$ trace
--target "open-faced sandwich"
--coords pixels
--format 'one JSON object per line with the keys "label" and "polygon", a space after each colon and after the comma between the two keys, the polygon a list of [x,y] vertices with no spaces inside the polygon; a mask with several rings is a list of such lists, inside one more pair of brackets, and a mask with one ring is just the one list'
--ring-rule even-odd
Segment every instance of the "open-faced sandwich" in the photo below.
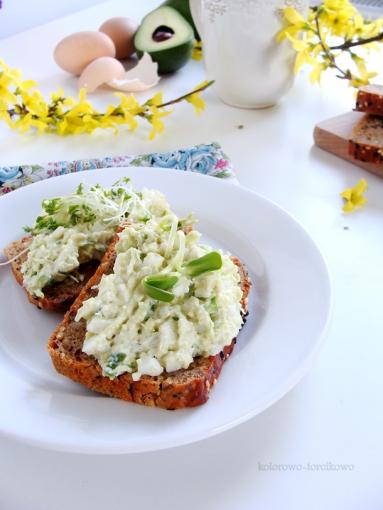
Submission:
{"label": "open-faced sandwich", "polygon": [[153,215],[144,222],[135,222],[132,217],[121,227],[110,244],[95,274],[91,277],[49,341],[48,349],[57,371],[93,390],[129,401],[169,409],[197,406],[205,402],[220,373],[224,361],[230,355],[247,313],[250,283],[246,270],[238,259],[230,255],[201,244],[199,231],[183,229],[178,217],[167,207],[162,215]]}
{"label": "open-faced sandwich", "polygon": [[66,311],[97,268],[101,259],[121,222],[129,218],[137,222],[144,221],[153,215],[163,214],[164,200],[159,192],[145,189],[140,193],[136,193],[128,184],[128,178],[107,189],[98,185],[87,188],[81,184],[73,194],[44,200],[41,213],[37,218],[33,227],[25,229],[30,234],[11,244],[4,251],[11,263],[13,272],[18,282],[26,290],[29,300],[40,308],[58,311]]}

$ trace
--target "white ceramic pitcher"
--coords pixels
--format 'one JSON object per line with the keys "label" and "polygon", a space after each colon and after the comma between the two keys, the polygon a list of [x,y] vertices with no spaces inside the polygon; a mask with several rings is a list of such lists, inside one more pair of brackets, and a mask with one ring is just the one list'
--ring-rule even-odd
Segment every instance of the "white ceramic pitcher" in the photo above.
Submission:
{"label": "white ceramic pitcher", "polygon": [[289,6],[294,7],[304,15],[307,11],[310,0],[190,0],[192,15],[202,39],[204,57],[208,78],[216,81],[215,88],[218,95],[224,102],[234,106],[246,108],[263,108],[274,105],[290,88],[293,82],[293,67],[295,52],[288,41],[284,41],[280,44],[276,42],[275,36],[283,25],[282,8]]}

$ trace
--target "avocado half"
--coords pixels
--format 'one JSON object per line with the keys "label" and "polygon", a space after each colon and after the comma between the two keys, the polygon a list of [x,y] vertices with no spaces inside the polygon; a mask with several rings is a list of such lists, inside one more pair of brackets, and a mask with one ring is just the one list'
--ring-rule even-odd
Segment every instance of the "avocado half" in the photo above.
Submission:
{"label": "avocado half", "polygon": [[169,6],[162,6],[157,9],[149,13],[142,21],[134,37],[134,45],[139,59],[146,52],[150,54],[153,60],[158,63],[158,72],[161,74],[171,73],[177,70],[187,63],[191,56],[194,43],[194,32],[192,27],[188,21],[175,9]]}
{"label": "avocado half", "polygon": [[190,24],[193,28],[195,37],[199,42],[201,39],[194,22],[191,12],[189,0],[166,0],[162,5],[172,7],[178,11]]}

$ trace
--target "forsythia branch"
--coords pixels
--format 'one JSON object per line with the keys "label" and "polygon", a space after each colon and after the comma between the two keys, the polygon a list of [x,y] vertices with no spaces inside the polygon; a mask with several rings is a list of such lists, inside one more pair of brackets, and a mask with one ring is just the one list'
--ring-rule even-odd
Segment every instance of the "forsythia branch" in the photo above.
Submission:
{"label": "forsythia branch", "polygon": [[357,87],[370,83],[370,80],[378,74],[368,69],[366,61],[367,51],[379,48],[379,43],[383,41],[383,17],[373,21],[364,19],[354,5],[348,0],[323,0],[322,4],[310,9],[306,19],[294,7],[288,7],[283,10],[286,25],[277,35],[277,41],[289,40],[297,53],[294,68],[297,73],[304,64],[312,66],[309,78],[312,83],[319,82],[323,73],[329,69],[335,69],[338,73],[338,77],[349,81],[350,86]]}
{"label": "forsythia branch", "polygon": [[41,133],[47,132],[62,135],[84,133],[90,133],[97,129],[112,129],[116,132],[122,127],[126,127],[131,131],[137,130],[138,125],[137,118],[143,119],[149,123],[151,127],[149,138],[153,139],[156,135],[163,132],[165,127],[162,118],[171,114],[172,110],[166,110],[167,106],[184,101],[188,102],[194,106],[196,113],[200,113],[205,108],[205,104],[199,94],[212,85],[213,81],[205,81],[186,94],[165,102],[163,98],[163,93],[159,92],[149,99],[141,104],[137,100],[133,94],[127,96],[122,93],[114,93],[119,99],[119,104],[110,104],[103,113],[96,110],[86,96],[85,90],[80,90],[78,100],[71,97],[66,97],[61,89],[52,94],[49,103],[45,100],[33,81],[29,80],[23,81],[19,71],[8,67],[4,62],[0,60],[0,119],[6,122],[9,127],[23,133],[32,130],[36,130]]}
{"label": "forsythia branch", "polygon": [[360,39],[355,41],[351,41],[349,40],[339,45],[331,46],[330,47],[331,50],[346,50],[350,48],[367,44],[371,44],[370,43],[383,41],[383,32],[375,36],[364,39]]}

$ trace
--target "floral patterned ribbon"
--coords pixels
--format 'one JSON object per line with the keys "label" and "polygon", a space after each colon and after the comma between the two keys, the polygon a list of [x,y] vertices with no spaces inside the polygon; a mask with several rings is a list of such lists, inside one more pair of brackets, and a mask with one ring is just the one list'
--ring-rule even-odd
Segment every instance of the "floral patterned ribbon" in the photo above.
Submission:
{"label": "floral patterned ribbon", "polygon": [[222,178],[235,178],[233,169],[230,161],[217,143],[198,145],[188,149],[176,150],[172,152],[147,154],[138,156],[119,156],[71,161],[50,162],[38,165],[0,166],[0,196],[31,183],[60,175],[93,169],[128,166],[149,166],[174,169],[184,171],[189,171]]}

